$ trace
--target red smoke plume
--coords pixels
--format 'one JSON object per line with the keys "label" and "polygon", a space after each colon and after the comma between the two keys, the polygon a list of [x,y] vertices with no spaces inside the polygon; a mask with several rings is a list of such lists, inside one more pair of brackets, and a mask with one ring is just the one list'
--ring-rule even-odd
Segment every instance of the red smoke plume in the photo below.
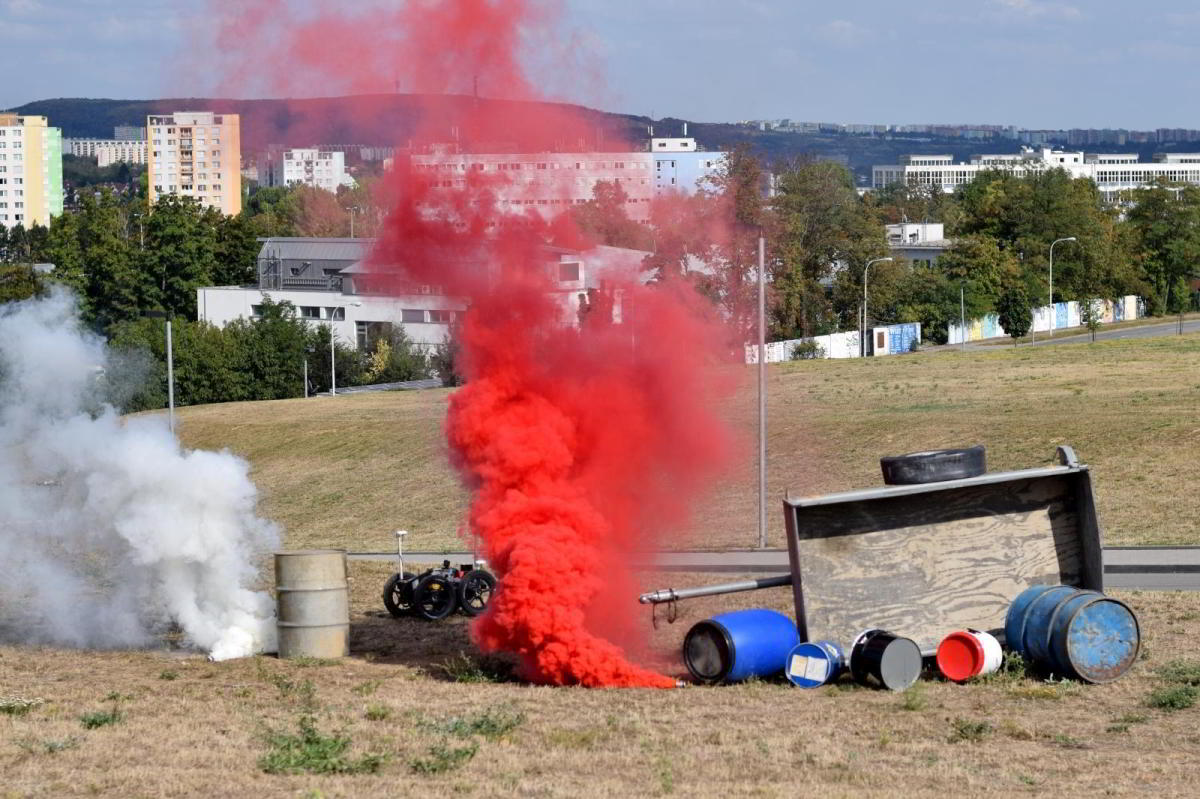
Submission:
{"label": "red smoke plume", "polygon": [[[579,318],[569,312],[558,279],[558,252],[547,243],[577,240],[566,217],[553,224],[501,211],[493,196],[503,178],[470,171],[459,186],[438,186],[400,159],[387,187],[390,211],[371,259],[375,284],[405,294],[416,284],[435,285],[466,302],[457,368],[467,383],[451,397],[446,429],[452,456],[473,493],[468,523],[479,536],[502,586],[472,632],[483,650],[516,653],[529,680],[557,684],[671,687],[675,681],[629,661],[639,650],[633,618],[635,588],[628,563],[635,552],[656,550],[668,532],[679,529],[700,494],[710,486],[728,460],[731,439],[715,408],[727,388],[716,378],[726,336],[711,307],[680,279],[644,287],[634,274],[611,281]],[[557,5],[526,0],[411,0],[400,7],[352,18],[330,3],[309,20],[277,28],[288,16],[279,0],[235,4],[244,22],[228,31],[230,38],[255,44],[238,52],[246,64],[278,64],[265,83],[272,92],[291,91],[296,79],[330,92],[377,91],[394,76],[415,91],[470,93],[476,84],[493,100],[462,102],[453,119],[463,151],[502,141],[521,152],[592,149],[597,135],[592,120],[574,107],[524,102],[540,98],[526,70],[529,43],[563,41],[551,24]],[[440,99],[411,133],[417,141],[444,141],[449,127]]]}

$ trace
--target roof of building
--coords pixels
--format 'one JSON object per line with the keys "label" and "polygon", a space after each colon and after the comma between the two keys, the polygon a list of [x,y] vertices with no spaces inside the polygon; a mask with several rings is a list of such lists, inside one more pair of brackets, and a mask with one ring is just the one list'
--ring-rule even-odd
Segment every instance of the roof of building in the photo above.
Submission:
{"label": "roof of building", "polygon": [[259,254],[259,258],[266,257],[268,253],[282,260],[319,261],[347,261],[354,262],[364,259],[376,241],[372,238],[271,237],[258,239],[263,245]]}

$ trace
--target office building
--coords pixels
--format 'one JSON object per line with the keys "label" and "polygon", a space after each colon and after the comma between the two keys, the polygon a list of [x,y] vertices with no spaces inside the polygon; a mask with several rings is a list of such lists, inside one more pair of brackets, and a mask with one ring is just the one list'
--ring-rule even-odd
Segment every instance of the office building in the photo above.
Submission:
{"label": "office building", "polygon": [[1088,178],[1094,181],[1107,202],[1117,202],[1124,192],[1143,187],[1161,178],[1174,183],[1188,183],[1200,185],[1200,154],[1174,153],[1157,154],[1152,162],[1142,162],[1136,154],[1087,153],[1080,151],[1023,148],[1018,154],[975,155],[968,163],[954,163],[951,155],[912,155],[903,157],[898,165],[874,166],[872,170],[872,186],[877,189],[897,182],[915,186],[935,186],[946,192],[953,192],[957,187],[973,181],[978,174],[986,170],[1003,170],[1019,175],[1052,169],[1063,169],[1074,178]]}
{"label": "office building", "polygon": [[241,209],[240,121],[239,115],[208,112],[176,112],[170,115],[150,115],[147,121],[149,144],[149,201],[152,206],[163,194],[174,194],[195,199],[203,205],[217,209],[227,215],[237,215]]}
{"label": "office building", "polygon": [[52,217],[60,215],[63,209],[62,157],[62,142],[61,129],[49,127],[47,118],[42,116],[21,116],[10,113],[0,113],[0,226],[10,228],[20,225],[28,228],[35,224],[48,226]]}

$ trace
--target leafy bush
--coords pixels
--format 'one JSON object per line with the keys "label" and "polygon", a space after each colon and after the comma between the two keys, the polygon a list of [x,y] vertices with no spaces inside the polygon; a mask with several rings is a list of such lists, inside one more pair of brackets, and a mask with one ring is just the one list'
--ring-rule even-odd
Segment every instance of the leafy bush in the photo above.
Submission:
{"label": "leafy bush", "polygon": [[1166,686],[1156,689],[1149,694],[1146,700],[1147,706],[1167,711],[1175,711],[1189,708],[1193,706],[1200,695],[1200,688],[1187,684]]}
{"label": "leafy bush", "polygon": [[384,755],[369,753],[356,760],[347,757],[346,753],[351,743],[350,737],[343,735],[324,735],[317,729],[315,717],[305,713],[299,720],[297,734],[274,732],[268,735],[269,752],[259,760],[259,766],[264,772],[272,774],[356,774],[377,772],[387,759]]}
{"label": "leafy bush", "polygon": [[427,775],[440,774],[457,769],[469,761],[477,754],[478,744],[473,742],[463,747],[451,748],[444,742],[428,749],[428,757],[410,760],[409,766],[414,773]]}
{"label": "leafy bush", "polygon": [[826,357],[826,351],[815,341],[807,340],[796,343],[792,348],[791,355],[792,360],[822,359]]}

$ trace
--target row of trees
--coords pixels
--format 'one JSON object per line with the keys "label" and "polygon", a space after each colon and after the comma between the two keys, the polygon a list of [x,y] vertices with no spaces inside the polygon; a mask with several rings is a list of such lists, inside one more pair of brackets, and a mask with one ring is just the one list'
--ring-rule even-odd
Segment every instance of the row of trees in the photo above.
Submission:
{"label": "row of trees", "polygon": [[[330,329],[326,326],[313,326],[298,317],[290,303],[276,303],[267,298],[263,303],[261,314],[253,319],[239,319],[221,329],[208,323],[179,319],[172,322],[173,353],[176,403],[182,406],[229,401],[284,399],[331,389]],[[373,333],[364,352],[339,341],[334,343],[337,385],[347,386],[428,378],[438,374],[451,375],[445,351],[425,352],[412,344],[399,326],[381,325]],[[112,331],[111,345],[118,354],[122,381],[142,387],[122,404],[128,410],[158,409],[167,405],[166,337],[163,319],[145,318],[118,323]]]}
{"label": "row of trees", "polygon": [[[955,244],[931,267],[899,260],[874,264],[870,276],[870,313],[877,322],[921,321],[928,337],[944,342],[949,322],[959,319],[961,290],[969,317],[1048,302],[1049,248],[1056,238],[1076,238],[1055,250],[1054,301],[1111,298],[1133,293],[1145,297],[1153,314],[1177,312],[1196,302],[1189,286],[1200,254],[1200,188],[1159,185],[1129,193],[1120,209],[1105,202],[1094,183],[1055,169],[1022,175],[1001,171],[985,172],[951,195],[930,187],[895,186],[859,196],[850,171],[836,163],[801,159],[785,164],[773,175],[773,193],[764,190],[769,180],[763,164],[746,149],[737,149],[695,195],[654,202],[647,225],[628,220],[620,187],[598,188],[595,199],[573,211],[581,227],[601,243],[649,248],[645,266],[661,279],[684,276],[695,281],[726,308],[731,317],[748,323],[757,268],[757,240],[760,234],[767,240],[771,336],[778,339],[810,336],[857,327],[861,307],[863,271],[868,260],[888,255],[884,224],[903,221],[940,221]],[[699,261],[709,266],[703,273],[688,272]]]}

